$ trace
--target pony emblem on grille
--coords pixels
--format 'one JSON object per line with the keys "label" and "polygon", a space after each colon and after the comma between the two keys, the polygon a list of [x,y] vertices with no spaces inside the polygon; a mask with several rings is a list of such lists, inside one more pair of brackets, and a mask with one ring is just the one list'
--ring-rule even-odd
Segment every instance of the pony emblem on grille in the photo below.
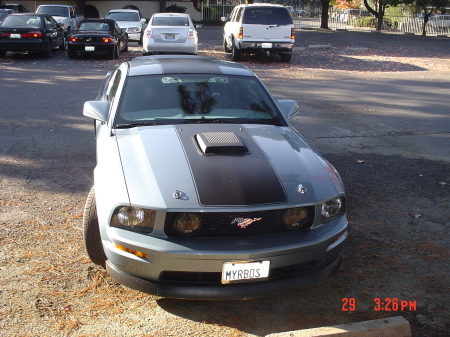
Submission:
{"label": "pony emblem on grille", "polygon": [[238,225],[236,226],[242,229],[243,229],[251,225],[253,223],[262,220],[262,217],[257,217],[253,218],[235,218],[231,221],[231,225],[236,224]]}

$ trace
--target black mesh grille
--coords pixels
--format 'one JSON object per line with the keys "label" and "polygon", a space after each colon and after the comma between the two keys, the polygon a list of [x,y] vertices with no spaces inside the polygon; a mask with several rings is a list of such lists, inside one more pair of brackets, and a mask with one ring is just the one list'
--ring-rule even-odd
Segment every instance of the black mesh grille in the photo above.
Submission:
{"label": "black mesh grille", "polygon": [[[247,236],[270,233],[291,231],[294,229],[289,229],[284,225],[283,216],[287,210],[277,210],[250,212],[232,213],[194,213],[202,219],[202,227],[200,231],[195,234],[195,236],[209,237],[214,236]],[[179,215],[184,213],[167,212],[165,222],[165,233],[169,236],[181,236],[175,230],[173,225]],[[306,207],[308,215],[303,224],[294,230],[300,230],[308,228],[312,225],[314,217],[314,206]],[[253,222],[243,229],[237,224],[248,219],[258,219],[262,219]]]}
{"label": "black mesh grille", "polygon": [[[165,271],[160,274],[159,280],[160,282],[179,283],[205,285],[221,285],[221,272],[191,272],[169,271]],[[255,282],[261,282],[287,278],[294,277],[310,273],[315,270],[316,263],[314,260],[309,262],[283,267],[274,268],[270,270],[269,278],[264,280],[252,280]],[[248,283],[252,281],[244,281]]]}

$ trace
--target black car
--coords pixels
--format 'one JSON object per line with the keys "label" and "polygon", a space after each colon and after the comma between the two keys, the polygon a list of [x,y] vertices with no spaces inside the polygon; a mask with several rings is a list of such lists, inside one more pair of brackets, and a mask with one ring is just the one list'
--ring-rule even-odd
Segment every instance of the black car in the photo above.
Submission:
{"label": "black car", "polygon": [[0,8],[5,9],[10,9],[14,11],[16,13],[22,13],[29,12],[27,9],[27,8],[20,4],[2,4],[4,5],[0,5]]}
{"label": "black car", "polygon": [[98,55],[105,55],[113,59],[119,57],[120,53],[128,51],[128,38],[127,33],[121,30],[115,21],[107,19],[89,19],[87,20],[82,20],[76,30],[69,38],[68,53],[69,58],[73,58],[79,54]]}
{"label": "black car", "polygon": [[44,56],[49,57],[53,49],[59,49],[64,50],[67,45],[64,35],[63,28],[49,15],[29,13],[24,14],[11,14],[7,16],[0,27],[0,57],[4,57],[7,51],[20,52],[40,53]]}

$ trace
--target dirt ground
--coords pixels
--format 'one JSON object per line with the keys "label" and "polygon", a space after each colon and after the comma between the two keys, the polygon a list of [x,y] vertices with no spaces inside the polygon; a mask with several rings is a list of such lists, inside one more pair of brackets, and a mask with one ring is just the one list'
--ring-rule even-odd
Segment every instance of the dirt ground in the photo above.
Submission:
{"label": "dirt ground", "polygon": [[[138,292],[117,284],[103,269],[92,264],[84,252],[81,237],[82,209],[91,184],[95,157],[92,123],[81,116],[81,106],[85,100],[94,98],[102,77],[117,62],[86,59],[69,61],[61,52],[48,61],[13,55],[0,62],[1,99],[0,144],[0,332],[4,336],[261,336],[271,333],[401,315],[408,319],[415,337],[450,336],[449,209],[450,181],[450,53],[443,43],[431,38],[424,40],[429,45],[422,54],[407,41],[396,38],[390,51],[377,47],[371,39],[361,39],[359,44],[343,33],[333,37],[327,32],[305,33],[307,41],[302,40],[291,64],[281,64],[272,58],[242,61],[263,79],[274,94],[304,101],[304,114],[295,121],[296,125],[340,172],[346,185],[351,232],[342,265],[335,275],[308,289],[249,301],[183,301],[160,298]],[[382,107],[378,93],[365,91],[357,107],[339,91],[353,81],[359,85],[368,79],[381,86],[396,80],[437,83],[431,103],[413,102],[405,120],[386,121],[393,110],[399,113],[400,108]],[[402,310],[376,311],[374,298],[404,300],[412,304]],[[217,31],[213,32],[203,47],[202,53],[228,59],[219,49],[221,42]],[[308,44],[327,43],[329,39],[341,42],[331,49],[321,50],[308,49]],[[356,311],[343,311],[343,298],[354,298],[357,304]],[[432,134],[429,150],[420,146],[421,138]],[[435,113],[429,125],[415,115]],[[129,54],[120,56],[122,61],[139,54],[137,46]],[[368,113],[375,106],[381,112],[375,117]],[[379,123],[390,124],[381,134]],[[338,134],[326,132],[332,125]],[[354,51],[349,46],[368,48]],[[419,145],[412,147],[414,136]],[[334,79],[334,86],[325,84]],[[369,105],[371,98],[378,103]]]}

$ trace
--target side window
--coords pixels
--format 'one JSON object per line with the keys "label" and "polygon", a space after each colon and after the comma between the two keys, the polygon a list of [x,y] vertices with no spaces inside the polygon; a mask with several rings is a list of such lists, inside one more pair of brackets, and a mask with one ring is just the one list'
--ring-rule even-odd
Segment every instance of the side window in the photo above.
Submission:
{"label": "side window", "polygon": [[244,10],[244,8],[242,7],[240,8],[239,9],[239,10],[236,16],[236,22],[240,22],[242,15],[242,14]]}
{"label": "side window", "polygon": [[57,24],[55,20],[53,18],[46,16],[45,18],[45,22],[48,29],[55,29],[57,28]]}
{"label": "side window", "polygon": [[111,80],[109,81],[108,88],[106,92],[106,98],[110,104],[114,100],[121,78],[121,71],[119,68],[112,76]]}
{"label": "side window", "polygon": [[235,21],[235,17],[238,9],[236,8],[235,7],[230,15],[230,21],[233,22]]}
{"label": "side window", "polygon": [[118,23],[114,22],[114,26],[117,33],[120,34],[121,30],[121,28],[116,24]]}

